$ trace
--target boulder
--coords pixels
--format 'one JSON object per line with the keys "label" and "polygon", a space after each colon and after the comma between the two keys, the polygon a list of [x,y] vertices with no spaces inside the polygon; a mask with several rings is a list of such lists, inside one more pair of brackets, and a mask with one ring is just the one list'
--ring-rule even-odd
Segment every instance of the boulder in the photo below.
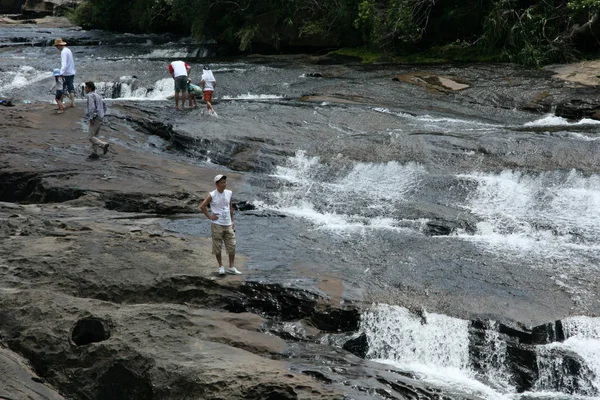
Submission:
{"label": "boulder", "polygon": [[600,111],[600,99],[587,98],[583,99],[572,99],[558,105],[555,112],[555,115],[570,120],[578,120],[584,118],[590,118],[599,119]]}
{"label": "boulder", "polygon": [[465,79],[458,77],[425,72],[423,71],[417,71],[415,72],[411,72],[399,75],[393,78],[394,81],[398,81],[422,87],[428,91],[439,93],[449,93],[466,89],[470,87],[470,85]]}

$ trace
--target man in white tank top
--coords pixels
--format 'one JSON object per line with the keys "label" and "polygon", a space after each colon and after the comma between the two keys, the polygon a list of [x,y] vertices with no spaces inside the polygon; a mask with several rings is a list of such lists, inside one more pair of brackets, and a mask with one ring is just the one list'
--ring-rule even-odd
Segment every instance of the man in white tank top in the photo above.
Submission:
{"label": "man in white tank top", "polygon": [[[224,276],[225,272],[232,274],[241,274],[234,265],[236,240],[235,235],[235,226],[233,216],[233,209],[231,200],[232,196],[232,190],[226,190],[226,176],[219,174],[214,179],[216,189],[209,193],[200,206],[201,211],[211,220],[212,248],[212,253],[214,254],[219,265],[219,274]],[[229,257],[229,266],[227,270],[223,267],[221,253],[222,243],[225,243],[226,251]],[[210,205],[211,212],[209,214],[206,206]]]}

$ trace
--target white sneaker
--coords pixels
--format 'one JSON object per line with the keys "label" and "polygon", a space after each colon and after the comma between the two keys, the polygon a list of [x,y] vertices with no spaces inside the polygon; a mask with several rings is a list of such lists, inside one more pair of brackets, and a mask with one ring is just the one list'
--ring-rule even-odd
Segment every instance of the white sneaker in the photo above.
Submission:
{"label": "white sneaker", "polygon": [[235,275],[242,274],[240,271],[238,271],[236,267],[231,267],[227,269],[227,273],[232,274],[237,274]]}
{"label": "white sneaker", "polygon": [[219,275],[223,275],[225,274],[225,270],[223,266],[220,266],[219,271],[218,270]]}

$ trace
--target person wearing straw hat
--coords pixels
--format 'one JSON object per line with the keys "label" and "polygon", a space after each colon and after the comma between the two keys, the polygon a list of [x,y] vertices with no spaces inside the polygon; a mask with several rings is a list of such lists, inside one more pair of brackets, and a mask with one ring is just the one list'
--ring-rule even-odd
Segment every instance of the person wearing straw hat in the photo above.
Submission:
{"label": "person wearing straw hat", "polygon": [[[216,189],[209,193],[201,204],[200,209],[211,221],[212,251],[219,265],[218,275],[223,275],[226,273],[237,275],[241,274],[234,265],[236,247],[235,226],[233,217],[232,196],[232,190],[226,190],[226,175],[219,174],[214,177]],[[221,250],[224,242],[229,259],[229,266],[226,270],[222,263]],[[210,205],[210,214],[207,209],[208,205]]]}
{"label": "person wearing straw hat", "polygon": [[66,47],[67,43],[60,38],[56,38],[54,42],[54,46],[60,51],[61,55],[61,63],[60,76],[63,76],[65,81],[65,85],[67,88],[71,102],[70,106],[75,108],[75,93],[74,80],[76,72],[75,65],[72,53],[70,49]]}

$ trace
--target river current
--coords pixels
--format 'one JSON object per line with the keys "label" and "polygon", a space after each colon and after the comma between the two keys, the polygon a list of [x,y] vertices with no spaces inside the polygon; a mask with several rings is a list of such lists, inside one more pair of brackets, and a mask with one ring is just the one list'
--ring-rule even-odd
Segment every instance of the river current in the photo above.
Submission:
{"label": "river current", "polygon": [[[549,91],[557,99],[568,96],[568,86],[551,78],[549,71],[533,71],[507,65],[443,66],[322,64],[308,56],[215,58],[209,48],[183,40],[166,41],[154,36],[119,35],[52,28],[14,27],[0,29],[0,97],[19,102],[53,102],[51,69],[61,66],[58,50],[49,45],[56,36],[82,45],[71,46],[77,65],[76,85],[92,79],[109,103],[130,103],[198,141],[198,151],[192,147],[184,153],[173,152],[164,140],[152,136],[138,151],[162,151],[167,156],[228,171],[237,168],[218,162],[241,143],[262,142],[255,162],[241,165],[245,175],[240,187],[233,187],[235,200],[251,202],[255,209],[237,214],[238,251],[247,256],[248,278],[313,289],[324,276],[344,276],[346,298],[374,305],[363,316],[361,330],[369,340],[369,358],[412,372],[426,381],[490,399],[600,399],[600,303],[597,278],[600,267],[600,123],[590,120],[572,122],[551,115],[523,111],[518,107],[541,91]],[[533,392],[516,393],[504,368],[502,337],[493,335],[488,338],[494,357],[482,373],[469,366],[468,321],[472,317],[534,326],[563,318],[569,336],[540,350],[540,376]],[[210,64],[218,83],[215,105],[219,118],[208,117],[199,110],[172,112],[172,82],[166,66],[175,59],[188,60],[194,81],[204,64]],[[459,92],[436,93],[392,80],[394,76],[417,70],[464,78],[471,86]],[[556,376],[552,348],[558,346],[578,354],[595,375],[577,388]],[[185,217],[164,221],[164,229],[208,237],[208,226],[198,218]],[[422,324],[414,308],[427,315],[428,324]],[[113,141],[116,146],[134,146]]]}

